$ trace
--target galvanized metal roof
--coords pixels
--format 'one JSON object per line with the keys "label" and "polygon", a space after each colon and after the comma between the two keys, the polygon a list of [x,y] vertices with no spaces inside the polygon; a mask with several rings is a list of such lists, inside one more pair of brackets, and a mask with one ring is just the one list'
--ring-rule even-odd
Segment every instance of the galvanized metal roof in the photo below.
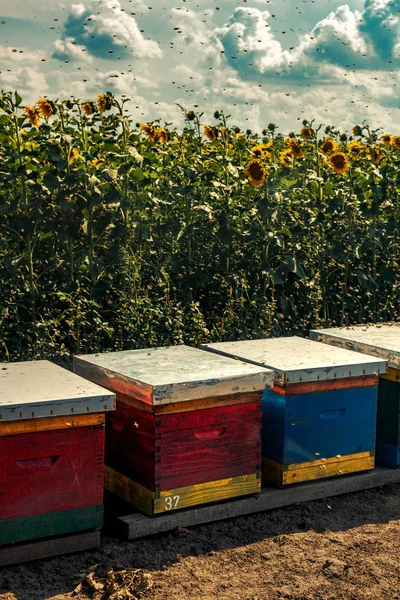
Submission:
{"label": "galvanized metal roof", "polygon": [[73,373],[50,362],[44,360],[38,361],[7,363],[0,363],[0,422],[28,419],[34,419],[55,416],[61,416],[103,412],[115,409],[115,395],[93,383],[89,382]]}
{"label": "galvanized metal roof", "polygon": [[313,341],[298,337],[284,337],[233,342],[207,344],[201,347],[210,351],[248,361],[248,362],[273,369],[275,373],[275,381],[280,385],[284,385],[296,383],[332,380],[371,375],[387,372],[385,360],[373,359],[368,356],[342,349],[320,345]]}
{"label": "galvanized metal roof", "polygon": [[388,366],[396,369],[400,369],[400,323],[394,323],[392,324],[374,324],[360,325],[348,327],[314,330],[310,331],[310,338],[314,340],[320,341],[367,354],[373,356],[382,358],[388,361]]}
{"label": "galvanized metal roof", "polygon": [[114,352],[74,357],[74,371],[87,378],[114,391],[126,394],[153,405],[165,404],[244,392],[259,391],[272,386],[273,376],[271,371],[242,362],[215,355],[184,345],[177,346]]}

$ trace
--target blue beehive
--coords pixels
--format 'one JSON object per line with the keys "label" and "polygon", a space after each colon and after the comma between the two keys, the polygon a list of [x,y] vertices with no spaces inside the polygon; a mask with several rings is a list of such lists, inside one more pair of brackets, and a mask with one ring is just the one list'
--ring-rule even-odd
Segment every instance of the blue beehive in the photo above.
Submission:
{"label": "blue beehive", "polygon": [[275,384],[273,390],[264,390],[263,397],[263,483],[282,485],[370,469],[374,467],[378,375],[386,372],[386,364],[384,360],[337,348],[324,346],[302,338],[283,338],[222,343],[205,345],[204,349],[220,353],[272,369],[275,374]]}
{"label": "blue beehive", "polygon": [[400,325],[394,324],[380,324],[328,329],[309,332],[312,339],[332,345],[350,349],[386,359],[388,363],[388,373],[380,375],[379,381],[377,429],[376,456],[377,463],[394,468],[400,466]]}

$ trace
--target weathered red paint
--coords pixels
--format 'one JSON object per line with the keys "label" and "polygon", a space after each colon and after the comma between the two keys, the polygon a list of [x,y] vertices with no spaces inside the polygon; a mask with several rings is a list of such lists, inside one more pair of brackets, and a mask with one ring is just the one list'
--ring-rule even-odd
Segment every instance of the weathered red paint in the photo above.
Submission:
{"label": "weathered red paint", "polygon": [[119,472],[128,476],[153,491],[166,490],[231,477],[259,472],[261,467],[261,422],[262,414],[261,401],[250,403],[179,413],[156,415],[118,401],[116,411],[107,415],[106,434],[106,464]]}
{"label": "weathered red paint", "polygon": [[99,426],[27,433],[0,437],[0,520],[26,517],[99,505],[103,503],[104,428]]}

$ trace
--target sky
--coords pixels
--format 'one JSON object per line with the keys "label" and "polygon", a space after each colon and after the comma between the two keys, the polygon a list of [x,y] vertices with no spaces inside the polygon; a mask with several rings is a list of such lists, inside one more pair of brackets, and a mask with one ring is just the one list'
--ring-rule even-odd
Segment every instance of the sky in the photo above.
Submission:
{"label": "sky", "polygon": [[73,2],[54,0],[0,0],[0,90],[9,91],[18,90],[26,103],[33,103],[41,96],[62,100],[72,96],[87,101],[106,91],[129,98],[128,111],[139,122],[157,120],[179,126],[183,117],[179,106],[204,113],[203,120],[213,123],[213,113],[218,109],[230,116],[229,124],[260,131],[271,122],[276,123],[283,133],[298,129],[303,118],[347,130],[364,121],[389,133],[400,134],[400,0],[350,0],[346,3],[335,0],[77,0]]}

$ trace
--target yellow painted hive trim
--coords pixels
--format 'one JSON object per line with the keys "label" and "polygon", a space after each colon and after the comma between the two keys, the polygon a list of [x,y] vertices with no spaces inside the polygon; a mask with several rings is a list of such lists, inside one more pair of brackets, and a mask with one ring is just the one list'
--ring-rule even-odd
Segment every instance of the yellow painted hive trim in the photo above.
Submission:
{"label": "yellow painted hive trim", "polygon": [[145,487],[133,481],[129,478],[106,465],[105,468],[104,487],[130,504],[136,506],[147,514],[152,515],[153,513],[153,500],[154,496],[152,491]]}
{"label": "yellow painted hive trim", "polygon": [[105,421],[105,417],[104,413],[77,415],[72,417],[68,416],[50,417],[0,423],[0,436],[15,435],[35,432],[50,431],[60,429],[69,429],[77,427],[84,427],[100,425],[104,425]]}
{"label": "yellow painted hive trim", "polygon": [[356,459],[369,458],[374,455],[369,451],[365,452],[347,455],[338,455],[334,457],[326,458],[319,459],[314,461],[308,461],[300,463],[295,463],[287,465],[283,465],[265,457],[263,457],[263,464],[268,464],[281,471],[288,471],[295,470],[317,466],[331,464],[336,464],[345,461],[349,460],[349,458]]}
{"label": "yellow painted hive trim", "polygon": [[382,377],[380,378],[386,379],[391,381],[400,382],[400,370],[389,366],[387,374],[379,376]]}
{"label": "yellow painted hive trim", "polygon": [[310,463],[311,466],[298,468],[299,469],[282,470],[282,464],[277,468],[276,464],[263,458],[263,485],[272,481],[279,485],[288,485],[288,484],[315,480],[317,479],[343,475],[373,469],[375,464],[375,457],[369,453],[356,454],[348,455],[335,462],[328,462],[317,464]]}
{"label": "yellow painted hive trim", "polygon": [[174,510],[227,499],[260,492],[261,487],[261,479],[257,473],[229,478],[158,492],[153,492],[107,466],[105,466],[105,488],[149,514],[158,514]]}

